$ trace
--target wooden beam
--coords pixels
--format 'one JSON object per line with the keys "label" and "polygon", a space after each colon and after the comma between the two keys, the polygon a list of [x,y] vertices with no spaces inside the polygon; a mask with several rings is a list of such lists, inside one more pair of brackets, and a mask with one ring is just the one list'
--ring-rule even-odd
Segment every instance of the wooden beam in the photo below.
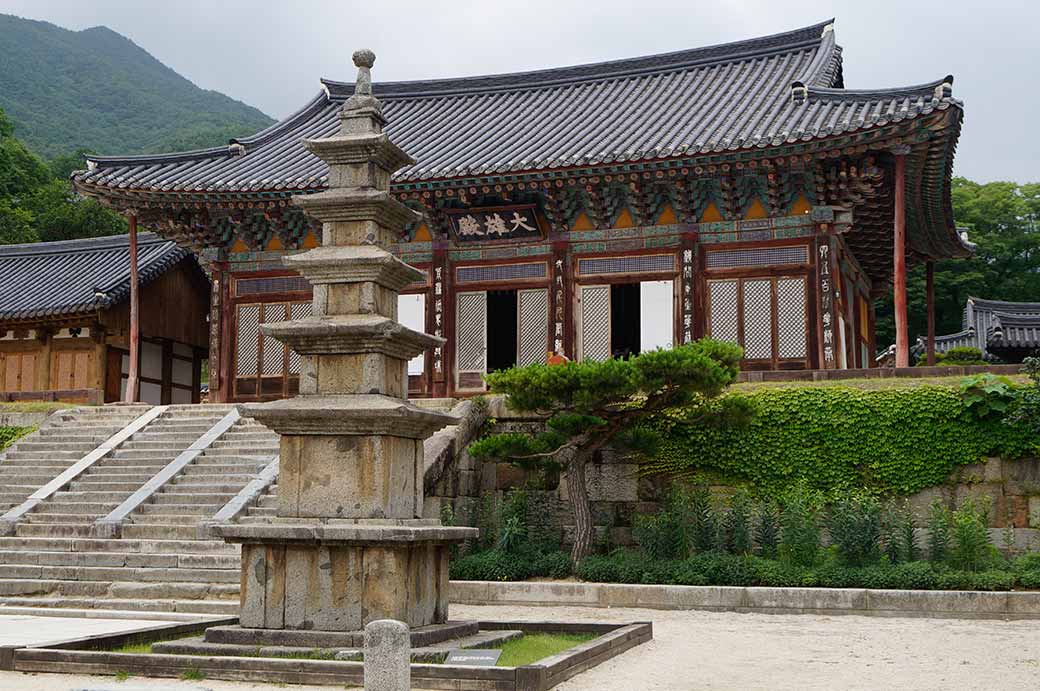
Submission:
{"label": "wooden beam", "polygon": [[929,260],[926,264],[926,293],[927,315],[927,349],[926,360],[928,366],[935,366],[935,317],[934,294],[934,262]]}
{"label": "wooden beam", "polygon": [[132,211],[129,215],[129,241],[130,287],[129,332],[129,360],[127,384],[123,402],[132,403],[138,401],[139,359],[140,355],[139,292],[137,246],[137,216]]}
{"label": "wooden beam", "polygon": [[905,158],[910,149],[907,145],[893,149],[895,161],[894,180],[893,259],[894,275],[893,279],[894,299],[894,312],[896,332],[896,342],[895,365],[897,367],[909,367],[909,347],[907,313],[906,278],[906,264],[905,247],[906,243],[905,180]]}

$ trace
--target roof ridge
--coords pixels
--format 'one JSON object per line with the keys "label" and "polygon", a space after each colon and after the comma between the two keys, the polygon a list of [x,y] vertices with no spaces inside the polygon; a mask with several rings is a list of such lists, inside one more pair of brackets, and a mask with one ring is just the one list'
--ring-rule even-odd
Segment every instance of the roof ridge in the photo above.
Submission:
{"label": "roof ridge", "polygon": [[[53,254],[74,251],[95,251],[101,249],[116,249],[128,246],[129,242],[129,234],[116,235],[43,242],[0,245],[0,258],[19,256]],[[138,233],[138,246],[170,243],[174,242],[151,231],[143,231]]]}
{"label": "roof ridge", "polygon": [[[952,84],[952,74],[941,78],[920,84],[895,87],[868,89],[855,89],[813,86],[808,87],[809,96],[824,99],[831,97],[846,99],[861,96],[868,98],[902,96],[919,96],[934,95],[936,89],[948,83]],[[944,99],[956,103],[960,102],[947,95]]]}
{"label": "roof ridge", "polygon": [[[806,27],[764,36],[676,51],[627,58],[536,70],[440,79],[379,82],[373,84],[373,92],[379,99],[387,99],[422,96],[442,96],[465,93],[477,93],[559,85],[580,81],[592,81],[638,75],[642,73],[670,71],[707,64],[730,62],[762,55],[809,47],[823,41],[826,27],[835,21],[830,19]],[[353,83],[322,78],[321,82],[333,100],[345,99],[353,94]]]}

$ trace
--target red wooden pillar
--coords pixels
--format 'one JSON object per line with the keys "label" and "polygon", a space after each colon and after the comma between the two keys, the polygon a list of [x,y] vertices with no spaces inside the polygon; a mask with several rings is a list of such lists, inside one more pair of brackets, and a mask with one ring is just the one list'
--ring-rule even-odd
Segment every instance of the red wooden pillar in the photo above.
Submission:
{"label": "red wooden pillar", "polygon": [[934,297],[934,262],[929,260],[926,264],[926,292],[927,314],[927,365],[931,366],[935,366],[935,320]]}
{"label": "red wooden pillar", "polygon": [[892,150],[895,159],[894,180],[894,216],[893,263],[894,314],[896,333],[896,342],[895,365],[897,367],[909,367],[909,345],[907,316],[905,236],[905,158],[909,150],[909,146],[900,146]]}
{"label": "red wooden pillar", "polygon": [[132,403],[138,400],[139,353],[140,347],[139,310],[139,293],[137,243],[137,219],[136,212],[132,211],[129,215],[129,247],[130,281],[129,332],[128,336],[129,344],[129,362],[127,384],[123,402]]}

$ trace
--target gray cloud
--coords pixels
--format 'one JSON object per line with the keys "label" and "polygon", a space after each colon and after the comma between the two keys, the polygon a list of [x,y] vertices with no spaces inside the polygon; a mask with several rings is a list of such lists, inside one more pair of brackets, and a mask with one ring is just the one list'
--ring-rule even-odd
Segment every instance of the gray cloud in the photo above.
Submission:
{"label": "gray cloud", "polygon": [[982,181],[1009,179],[1025,182],[1040,179],[1033,165],[1040,152],[1033,124],[1040,101],[1032,72],[1040,57],[1035,35],[1040,3],[994,1],[982,5],[959,0],[847,2],[741,0],[666,2],[662,0],[578,2],[563,0],[424,2],[380,2],[187,0],[175,3],[122,0],[0,0],[0,12],[49,21],[74,30],[102,24],[123,34],[201,87],[218,90],[280,118],[294,111],[317,92],[319,76],[351,80],[350,53],[361,46],[377,52],[376,81],[447,77],[543,68],[683,49],[783,31],[835,16],[838,42],[844,47],[846,85],[851,88],[896,86],[926,82],[952,72],[956,78],[953,94],[966,102],[966,119],[954,173]]}

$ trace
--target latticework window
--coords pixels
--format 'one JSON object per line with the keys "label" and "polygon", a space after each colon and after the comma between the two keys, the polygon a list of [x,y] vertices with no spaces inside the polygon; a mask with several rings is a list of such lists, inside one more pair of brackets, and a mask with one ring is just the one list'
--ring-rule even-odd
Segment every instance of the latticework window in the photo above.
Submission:
{"label": "latticework window", "polygon": [[578,266],[578,274],[585,275],[628,274],[669,272],[675,270],[675,256],[671,254],[664,254],[660,255],[646,255],[586,258],[579,259]]}

